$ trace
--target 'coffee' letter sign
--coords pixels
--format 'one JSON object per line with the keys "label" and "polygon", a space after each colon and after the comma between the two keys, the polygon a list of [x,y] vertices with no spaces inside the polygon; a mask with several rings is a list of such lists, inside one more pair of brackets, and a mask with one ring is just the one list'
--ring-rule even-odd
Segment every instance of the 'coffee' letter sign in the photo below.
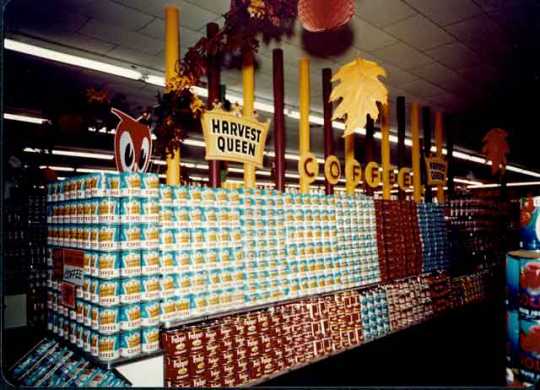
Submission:
{"label": "'coffee' letter sign", "polygon": [[213,109],[203,114],[201,119],[204,137],[206,145],[206,154],[205,158],[208,160],[223,160],[251,164],[261,168],[263,163],[263,154],[270,122],[271,121],[261,122],[254,116],[247,117],[240,114],[240,106],[235,106],[231,112],[225,111],[221,108],[221,104],[219,104]]}
{"label": "'coffee' letter sign", "polygon": [[150,129],[146,126],[118,109],[112,108],[112,113],[118,117],[120,121],[116,128],[115,139],[115,159],[117,170],[121,172],[144,172],[147,170],[152,152],[152,139]]}

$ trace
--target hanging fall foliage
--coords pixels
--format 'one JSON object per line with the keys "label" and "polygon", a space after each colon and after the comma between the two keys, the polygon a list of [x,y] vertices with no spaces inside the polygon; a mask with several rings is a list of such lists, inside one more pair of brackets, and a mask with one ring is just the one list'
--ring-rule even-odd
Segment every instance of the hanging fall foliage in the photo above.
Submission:
{"label": "hanging fall foliage", "polygon": [[353,133],[356,128],[365,128],[368,113],[373,118],[377,118],[379,114],[377,103],[386,104],[388,97],[388,91],[384,84],[379,80],[380,75],[386,77],[386,73],[384,69],[374,62],[359,58],[340,68],[332,77],[332,82],[339,81],[339,84],[333,88],[330,98],[330,102],[334,102],[340,100],[338,105],[334,112],[332,120],[345,118],[345,128],[344,137]]}
{"label": "hanging fall foliage", "polygon": [[298,0],[298,15],[304,29],[313,32],[318,32],[334,30],[344,25],[353,17],[355,10],[355,0]]}
{"label": "hanging fall foliage", "polygon": [[483,141],[484,145],[481,152],[484,153],[486,157],[486,161],[490,161],[492,163],[491,170],[492,175],[496,175],[499,171],[502,175],[505,171],[507,160],[507,154],[509,153],[510,149],[506,139],[509,134],[504,130],[499,128],[495,128],[488,131],[488,133],[484,136]]}

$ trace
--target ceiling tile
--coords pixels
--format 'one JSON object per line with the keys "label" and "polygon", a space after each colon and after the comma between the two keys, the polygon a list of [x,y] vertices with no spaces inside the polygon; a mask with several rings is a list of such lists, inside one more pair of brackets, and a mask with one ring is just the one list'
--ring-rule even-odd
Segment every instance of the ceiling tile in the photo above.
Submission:
{"label": "ceiling tile", "polygon": [[371,25],[365,21],[357,17],[353,17],[350,23],[350,25],[354,33],[354,46],[359,49],[363,50],[370,51],[390,45],[398,41],[388,34],[378,28]]}
{"label": "ceiling tile", "polygon": [[398,86],[409,83],[419,78],[417,76],[398,67],[387,63],[382,63],[380,64],[386,71],[387,75],[386,79],[383,78],[388,85]]}
{"label": "ceiling tile", "polygon": [[420,15],[416,15],[407,19],[403,20],[385,28],[385,30],[402,41],[407,43],[416,48],[421,50],[425,50],[445,44],[451,43],[454,39],[449,34],[426,18]]}
{"label": "ceiling tile", "polygon": [[356,15],[360,18],[370,23],[379,27],[383,27],[416,14],[415,11],[401,0],[356,0]]}
{"label": "ceiling tile", "polygon": [[428,55],[437,61],[455,70],[461,69],[475,65],[480,62],[480,58],[470,49],[461,43],[456,42],[445,45],[426,51]]}
{"label": "ceiling tile", "polygon": [[493,20],[486,15],[483,14],[448,26],[446,28],[449,32],[453,34],[457,39],[466,43],[482,42],[488,40],[492,40],[501,35],[501,30]]}
{"label": "ceiling tile", "polygon": [[417,96],[421,98],[427,98],[429,97],[443,94],[445,91],[438,87],[422,79],[418,79],[402,86],[402,89]]}
{"label": "ceiling tile", "polygon": [[482,13],[482,10],[471,0],[453,0],[449,1],[441,0],[405,0],[408,4],[440,25],[446,25],[460,21]]}
{"label": "ceiling tile", "polygon": [[81,34],[119,45],[129,49],[133,49],[148,54],[154,55],[160,52],[163,48],[163,40],[154,39],[136,32],[129,32],[123,29],[96,21],[97,20],[90,20],[80,31]]}
{"label": "ceiling tile", "polygon": [[77,11],[86,16],[91,17],[102,22],[133,31],[143,27],[151,21],[152,17],[148,15],[131,8],[127,7],[122,4],[113,2],[109,0],[95,0],[82,6],[74,7]]}
{"label": "ceiling tile", "polygon": [[230,0],[187,0],[187,2],[194,4],[201,8],[205,9],[212,12],[216,14],[222,15],[226,13],[230,10]]}
{"label": "ceiling tile", "polygon": [[412,68],[432,62],[433,60],[417,50],[403,43],[398,43],[372,52],[372,54],[378,59],[396,65],[403,69],[408,70]]}
{"label": "ceiling tile", "polygon": [[114,0],[116,1],[138,10],[147,14],[161,18],[164,18],[164,10],[166,5],[176,5],[180,10],[180,25],[191,29],[205,31],[207,23],[220,19],[220,15],[183,0]]}
{"label": "ceiling tile", "polygon": [[414,73],[424,79],[440,87],[445,89],[463,87],[464,82],[463,78],[453,71],[441,64],[436,62],[424,65],[413,70]]}
{"label": "ceiling tile", "polygon": [[159,71],[164,71],[164,53],[162,52],[157,53],[154,55],[150,55],[142,53],[138,50],[124,47],[118,47],[107,53],[107,56],[142,67],[145,67],[155,69]]}
{"label": "ceiling tile", "polygon": [[[144,28],[138,31],[140,33],[148,36],[155,39],[164,39],[164,21],[156,17],[153,21]],[[200,32],[181,27],[180,30],[180,48],[190,48],[200,40],[204,35]]]}
{"label": "ceiling tile", "polygon": [[496,69],[491,66],[483,64],[481,65],[462,70],[460,73],[464,78],[476,84],[483,84],[488,83],[496,79],[497,72]]}

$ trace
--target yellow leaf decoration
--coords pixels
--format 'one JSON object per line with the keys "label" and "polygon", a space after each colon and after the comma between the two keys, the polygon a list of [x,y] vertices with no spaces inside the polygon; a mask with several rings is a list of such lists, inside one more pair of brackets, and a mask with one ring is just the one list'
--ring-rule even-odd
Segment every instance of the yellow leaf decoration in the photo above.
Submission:
{"label": "yellow leaf decoration", "polygon": [[377,101],[386,105],[388,97],[388,92],[386,86],[377,78],[380,76],[386,77],[386,73],[384,69],[374,62],[359,58],[340,68],[332,77],[332,82],[339,81],[339,84],[333,88],[330,98],[330,102],[340,101],[333,115],[333,120],[345,118],[345,128],[344,137],[353,133],[356,128],[364,128],[366,124],[366,117],[368,113],[374,120],[378,117],[379,111],[377,105]]}

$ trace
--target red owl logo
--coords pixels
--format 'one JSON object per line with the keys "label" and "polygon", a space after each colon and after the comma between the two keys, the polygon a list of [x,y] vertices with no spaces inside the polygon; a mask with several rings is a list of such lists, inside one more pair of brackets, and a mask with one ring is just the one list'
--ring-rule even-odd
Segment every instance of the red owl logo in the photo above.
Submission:
{"label": "red owl logo", "polygon": [[115,159],[118,172],[145,172],[149,165],[152,149],[152,139],[149,127],[140,123],[132,117],[117,109],[112,108],[111,112],[118,117],[120,121],[116,128],[115,139]]}

